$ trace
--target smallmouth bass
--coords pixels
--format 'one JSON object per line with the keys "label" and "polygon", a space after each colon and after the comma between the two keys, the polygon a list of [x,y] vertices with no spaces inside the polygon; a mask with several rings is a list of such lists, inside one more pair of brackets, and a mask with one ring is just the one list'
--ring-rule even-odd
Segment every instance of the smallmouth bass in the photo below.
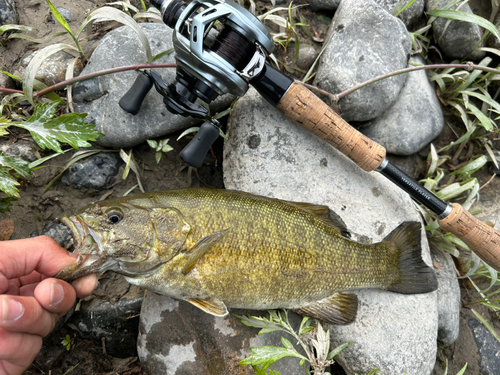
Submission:
{"label": "smallmouth bass", "polygon": [[346,291],[359,288],[378,288],[394,292],[411,294],[432,292],[437,289],[437,281],[433,270],[424,263],[421,257],[421,225],[416,222],[404,222],[381,242],[369,245],[360,244],[346,237],[347,230],[340,219],[330,218],[328,207],[273,199],[236,191],[203,189],[185,189],[143,194],[95,203],[82,209],[73,216],[60,219],[71,229],[75,245],[75,252],[80,255],[78,262],[60,272],[56,277],[69,280],[95,272],[110,270],[124,275],[128,282],[152,291],[189,302],[210,314],[221,316],[228,314],[227,308],[256,309],[270,309],[285,308],[334,324],[349,324],[355,319],[357,308],[357,296]]}

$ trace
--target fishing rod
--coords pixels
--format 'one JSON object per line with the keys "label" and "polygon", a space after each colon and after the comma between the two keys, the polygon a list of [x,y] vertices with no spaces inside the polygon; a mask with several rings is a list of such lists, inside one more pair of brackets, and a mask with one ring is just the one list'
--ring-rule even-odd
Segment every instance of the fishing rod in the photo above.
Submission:
{"label": "fishing rod", "polygon": [[207,152],[219,135],[219,122],[211,118],[206,107],[196,103],[197,98],[209,103],[219,96],[229,93],[242,97],[247,91],[250,84],[271,104],[291,120],[335,147],[367,172],[377,171],[408,193],[411,197],[437,215],[440,226],[462,240],[484,261],[500,272],[500,233],[476,218],[457,203],[447,204],[388,161],[385,148],[362,134],[347,123],[325,103],[305,87],[286,76],[265,62],[266,56],[273,52],[274,44],[273,39],[262,23],[250,12],[229,0],[193,0],[189,5],[180,0],[150,0],[152,4],[160,10],[164,23],[173,29],[173,40],[177,64],[175,81],[167,86],[155,71],[146,71],[140,74],[131,88],[120,101],[120,106],[129,113],[137,114],[145,97],[153,86],[164,97],[163,101],[170,112],[184,116],[191,116],[205,120],[196,136],[181,152],[180,156],[187,163],[195,167],[201,166]]}

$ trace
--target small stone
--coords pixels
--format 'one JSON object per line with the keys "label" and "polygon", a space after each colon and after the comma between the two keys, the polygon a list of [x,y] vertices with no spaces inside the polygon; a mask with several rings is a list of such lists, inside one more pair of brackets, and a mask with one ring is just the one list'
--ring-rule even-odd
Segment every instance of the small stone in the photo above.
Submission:
{"label": "small stone", "polygon": [[305,71],[309,69],[316,59],[319,53],[313,46],[305,44],[301,44],[299,51],[299,55],[297,60],[295,64],[299,68]]}
{"label": "small stone", "polygon": [[18,140],[14,143],[8,142],[10,141],[0,140],[0,151],[12,157],[18,157],[30,162],[37,160],[37,154],[38,146],[33,142],[28,141],[24,140]]}
{"label": "small stone", "polygon": [[10,24],[18,24],[18,15],[16,10],[15,1],[13,0],[0,0],[0,26]]}
{"label": "small stone", "polygon": [[[115,357],[124,358],[137,356],[136,348],[134,344],[137,340],[139,320],[139,316],[144,294],[143,290],[137,287],[129,285],[121,276],[113,275],[110,280],[120,282],[122,288],[125,288],[125,295],[115,298],[110,298],[108,290],[103,292],[106,296],[106,300],[95,298],[87,302],[82,302],[80,310],[75,312],[68,322],[74,324],[80,332],[80,337],[87,340],[92,340],[100,347],[104,347],[107,354]],[[105,290],[106,283],[100,280],[100,283],[105,285],[99,285],[100,291]],[[116,290],[116,283],[113,282],[112,290]]]}
{"label": "small stone", "polygon": [[[434,90],[427,77],[425,70],[419,70],[408,74],[408,78],[395,103],[380,116],[370,122],[368,126],[360,131],[371,139],[385,147],[388,153],[399,155],[412,155],[421,150],[440,134],[444,127],[444,117],[440,103]],[[418,56],[411,59],[418,63],[423,64],[423,60]]]}
{"label": "small stone", "polygon": [[[485,46],[482,41],[483,34],[480,27],[473,23],[454,20],[451,21],[446,18],[438,17],[432,24],[433,32],[442,53],[450,58],[457,59],[462,59],[469,55],[468,59],[479,60],[485,56],[485,51],[472,51],[478,44],[478,48]],[[426,11],[437,9],[442,9],[453,0],[426,0],[425,5]],[[459,10],[456,8],[460,5],[459,11],[473,14],[469,4],[466,3],[462,4],[457,4],[451,7],[450,10]]]}
{"label": "small stone", "polygon": [[[66,80],[66,72],[70,63],[75,57],[72,55],[64,51],[60,51],[46,58],[38,70],[35,78],[49,86],[51,86]],[[25,70],[32,59],[39,52],[36,51],[22,59],[19,69],[19,75],[24,75]],[[75,66],[74,72],[74,76],[78,76],[84,67],[82,63],[79,59]]]}
{"label": "small stone", "polygon": [[500,343],[495,338],[480,321],[474,318],[469,318],[468,324],[472,331],[478,350],[480,357],[480,375],[500,374]]}
{"label": "small stone", "polygon": [[63,176],[61,180],[64,184],[73,186],[75,188],[79,189],[84,188],[98,190],[110,189],[119,180],[118,175],[120,167],[124,162],[123,161],[116,152],[102,152],[87,158],[73,164]]}
{"label": "small stone", "polygon": [[72,242],[72,236],[67,226],[61,223],[57,222],[50,223],[46,223],[44,227],[41,234],[37,231],[32,232],[29,237],[35,237],[41,235],[46,235],[52,238],[62,247],[68,249]]}
{"label": "small stone", "polygon": [[[72,18],[72,16],[71,11],[63,7],[56,7],[56,8],[63,17],[68,23],[71,22]],[[54,18],[52,14],[52,12],[49,17],[49,20],[57,22]]]}
{"label": "small stone", "polygon": [[[317,86],[333,94],[338,94],[372,78],[406,68],[411,50],[411,38],[402,21],[392,16],[378,4],[371,0],[343,0],[336,13],[325,40],[332,38],[321,57],[315,82]],[[342,110],[342,117],[347,121],[367,121],[379,116],[395,102],[407,78],[405,75],[397,75],[362,88],[342,98],[339,103]]]}

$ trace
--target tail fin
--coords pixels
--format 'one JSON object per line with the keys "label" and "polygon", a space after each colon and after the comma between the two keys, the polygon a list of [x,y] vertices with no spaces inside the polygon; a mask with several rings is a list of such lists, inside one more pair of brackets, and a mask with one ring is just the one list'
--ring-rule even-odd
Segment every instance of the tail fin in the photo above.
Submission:
{"label": "tail fin", "polygon": [[398,266],[400,273],[400,278],[392,285],[387,290],[399,293],[410,294],[428,293],[436,290],[438,286],[437,280],[433,269],[425,264],[421,256],[421,224],[417,222],[405,222],[400,225],[385,238],[383,242],[388,242],[399,251],[399,262]]}

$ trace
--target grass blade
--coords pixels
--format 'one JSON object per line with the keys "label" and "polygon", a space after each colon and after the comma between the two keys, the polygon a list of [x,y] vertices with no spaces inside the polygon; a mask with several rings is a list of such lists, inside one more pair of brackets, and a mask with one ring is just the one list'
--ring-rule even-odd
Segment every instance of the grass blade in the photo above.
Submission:
{"label": "grass blade", "polygon": [[71,49],[76,50],[78,49],[68,44],[62,43],[51,45],[40,50],[38,52],[33,58],[26,69],[25,75],[23,81],[23,91],[28,101],[34,106],[33,93],[34,83],[36,74],[39,68],[42,64],[45,59],[54,54],[65,49]]}
{"label": "grass blade", "polygon": [[477,318],[494,337],[496,340],[500,342],[500,337],[498,334],[490,324],[486,321],[484,317],[483,317],[473,309],[471,309],[471,310]]}
{"label": "grass blade", "polygon": [[431,10],[427,12],[428,15],[436,17],[440,17],[459,21],[463,21],[475,24],[487,30],[493,34],[498,39],[500,39],[500,34],[498,30],[495,25],[485,19],[484,18],[470,13],[452,10],[435,9],[437,10]]}
{"label": "grass blade", "polygon": [[105,6],[96,10],[90,14],[82,24],[79,29],[76,37],[78,38],[80,34],[87,25],[92,22],[115,21],[127,26],[131,27],[136,33],[145,50],[147,58],[147,62],[151,63],[153,59],[149,42],[146,36],[137,22],[131,17],[125,13],[117,9],[110,7]]}

